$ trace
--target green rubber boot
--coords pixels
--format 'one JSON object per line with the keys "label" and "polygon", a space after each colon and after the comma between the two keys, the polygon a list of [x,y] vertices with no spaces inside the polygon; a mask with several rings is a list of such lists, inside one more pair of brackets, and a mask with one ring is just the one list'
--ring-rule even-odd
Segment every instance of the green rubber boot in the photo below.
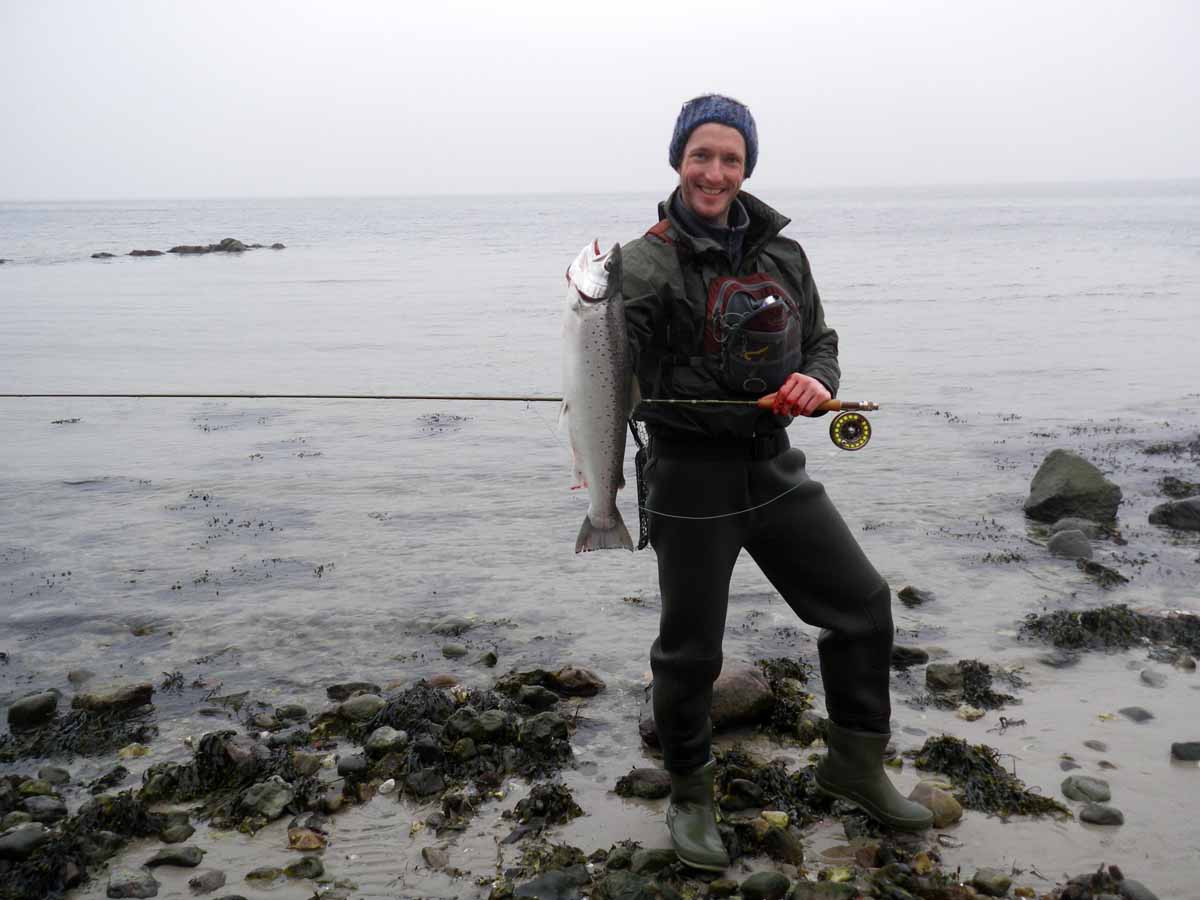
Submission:
{"label": "green rubber boot", "polygon": [[824,793],[855,804],[878,822],[895,829],[917,831],[932,827],[932,812],[923,806],[902,796],[887,777],[883,767],[883,756],[890,734],[854,731],[829,722],[827,738],[828,753],[818,766],[815,775],[816,784]]}
{"label": "green rubber boot", "polygon": [[687,774],[671,773],[671,792],[666,821],[675,851],[682,862],[695,868],[722,872],[731,863],[717,828],[713,794],[715,774],[715,762],[711,761]]}

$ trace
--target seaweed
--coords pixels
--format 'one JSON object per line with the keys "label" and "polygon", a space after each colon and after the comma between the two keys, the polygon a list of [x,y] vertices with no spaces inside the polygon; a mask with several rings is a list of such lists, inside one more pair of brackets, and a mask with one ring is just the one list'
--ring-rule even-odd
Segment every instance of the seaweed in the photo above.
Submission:
{"label": "seaweed", "polygon": [[805,662],[784,657],[757,660],[775,698],[769,721],[762,726],[768,732],[777,737],[799,738],[802,744],[807,745],[817,738],[822,736],[817,728],[807,720],[804,714],[812,710],[813,696],[803,689],[812,673],[812,666]]}
{"label": "seaweed", "polygon": [[744,779],[756,785],[762,791],[764,808],[787,812],[792,822],[802,828],[830,814],[833,801],[817,789],[812,766],[790,772],[783,761],[777,759],[762,765],[742,750],[732,749],[716,755],[717,771],[716,781],[721,795],[728,791],[730,783],[736,779]]}
{"label": "seaweed", "polygon": [[120,711],[104,712],[76,710],[57,718],[34,730],[12,734],[0,735],[0,763],[12,763],[21,759],[50,757],[63,755],[93,757],[112,752],[131,743],[150,743],[158,734],[158,727],[148,720],[152,713],[152,706],[143,706],[131,712]]}
{"label": "seaweed", "polygon": [[1029,613],[1020,629],[1022,635],[1050,641],[1054,646],[1066,649],[1126,649],[1147,643],[1164,644],[1196,654],[1200,653],[1200,616],[1188,614],[1151,615],[1135,611],[1122,604],[1081,611],[1057,611],[1040,615]]}
{"label": "seaweed", "polygon": [[964,702],[976,707],[987,710],[1001,708],[1007,703],[1016,701],[1017,698],[1010,694],[1000,693],[992,690],[992,674],[989,666],[976,660],[962,660],[957,664],[963,676],[963,685],[962,698]]}
{"label": "seaweed", "polygon": [[572,819],[583,815],[583,811],[575,801],[568,787],[562,783],[535,784],[529,796],[517,802],[514,809],[507,811],[503,814],[505,818],[512,818],[523,824],[530,824],[536,820],[547,825],[564,824]]}
{"label": "seaweed", "polygon": [[1037,816],[1046,815],[1069,815],[1069,811],[1054,799],[1027,789],[1022,781],[999,765],[998,752],[984,744],[970,745],[964,740],[948,736],[928,738],[917,754],[915,761],[916,768],[938,771],[948,776],[958,789],[959,800],[964,807],[998,815],[1004,818],[1016,814]]}

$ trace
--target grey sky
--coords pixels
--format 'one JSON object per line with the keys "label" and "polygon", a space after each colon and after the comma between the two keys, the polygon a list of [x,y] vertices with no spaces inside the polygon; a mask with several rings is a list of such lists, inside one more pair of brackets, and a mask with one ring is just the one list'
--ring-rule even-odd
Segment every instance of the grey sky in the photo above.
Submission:
{"label": "grey sky", "polygon": [[573,3],[331,2],[327,0],[164,2],[0,0],[0,199],[657,190],[672,181],[665,149],[681,101],[707,90],[732,94],[751,105],[760,129],[760,163],[749,188],[1200,176],[1200,2],[1043,1],[1039,2],[762,2],[755,0]]}

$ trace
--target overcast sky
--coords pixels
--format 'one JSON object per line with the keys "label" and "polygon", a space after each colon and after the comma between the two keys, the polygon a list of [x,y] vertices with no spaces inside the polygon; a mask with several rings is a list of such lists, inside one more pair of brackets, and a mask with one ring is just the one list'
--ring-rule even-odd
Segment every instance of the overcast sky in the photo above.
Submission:
{"label": "overcast sky", "polygon": [[117,0],[0,0],[0,200],[236,196],[370,195],[419,193],[661,190],[675,178],[666,163],[667,141],[682,100],[707,91],[727,92],[750,105],[760,128],[760,165],[748,188],[1200,177],[1200,2],[1067,0],[821,2],[738,0],[610,0],[500,3],[296,0],[121,2]]}

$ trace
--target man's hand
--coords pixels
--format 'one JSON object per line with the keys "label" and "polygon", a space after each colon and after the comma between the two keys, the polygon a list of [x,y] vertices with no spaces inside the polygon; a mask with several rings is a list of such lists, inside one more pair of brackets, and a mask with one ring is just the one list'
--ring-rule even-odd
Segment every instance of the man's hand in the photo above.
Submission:
{"label": "man's hand", "polygon": [[817,379],[798,373],[792,373],[776,393],[773,412],[779,415],[810,416],[818,406],[832,398],[829,390]]}

